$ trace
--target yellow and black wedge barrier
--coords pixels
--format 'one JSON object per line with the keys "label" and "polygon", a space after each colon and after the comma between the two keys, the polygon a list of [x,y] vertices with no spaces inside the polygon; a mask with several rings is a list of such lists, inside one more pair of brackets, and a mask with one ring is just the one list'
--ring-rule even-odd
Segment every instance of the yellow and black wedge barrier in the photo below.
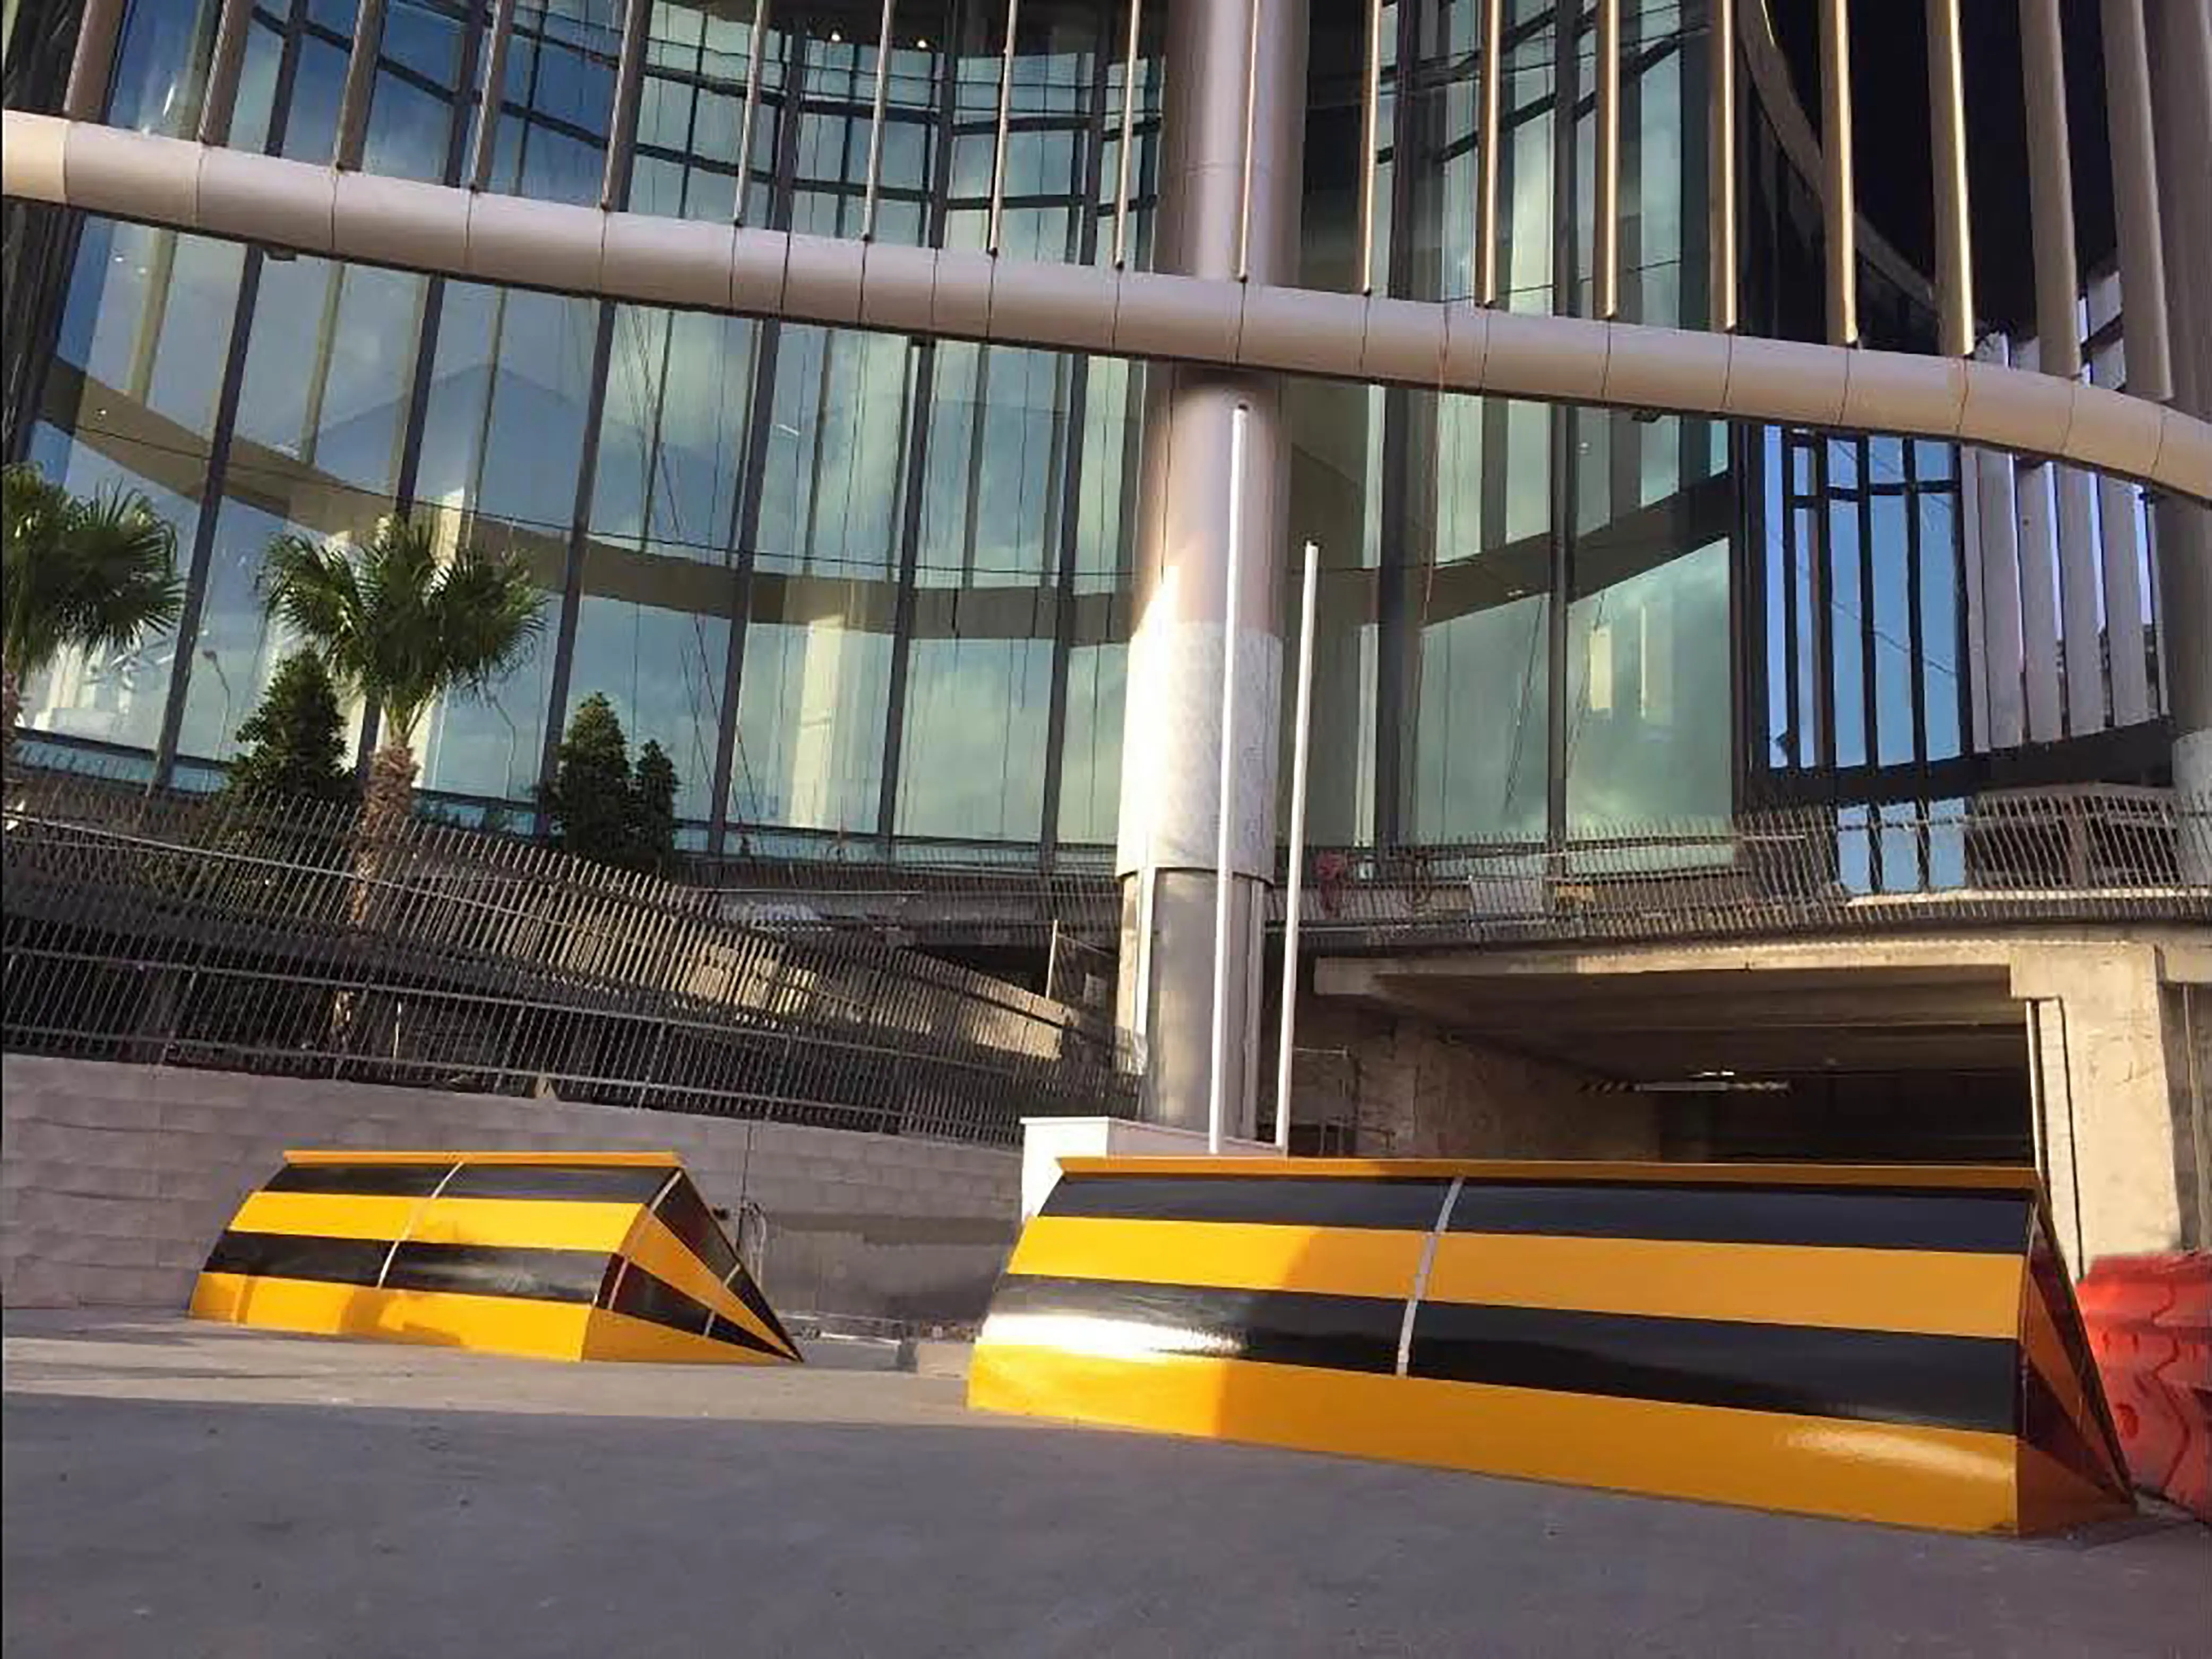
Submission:
{"label": "yellow and black wedge barrier", "polygon": [[2033,1172],[2005,1169],[1260,1160],[1073,1158],[1009,1260],[975,1352],[968,1400],[977,1408],[1423,1463],[1502,1475],[1963,1532],[2033,1533],[2125,1512],[2131,1505],[2109,1416]]}
{"label": "yellow and black wedge barrier", "polygon": [[436,1345],[555,1358],[722,1364],[798,1363],[801,1355],[740,1261],[729,1236],[672,1153],[297,1152],[245,1201],[211,1251],[191,1297],[193,1316],[265,1328]]}

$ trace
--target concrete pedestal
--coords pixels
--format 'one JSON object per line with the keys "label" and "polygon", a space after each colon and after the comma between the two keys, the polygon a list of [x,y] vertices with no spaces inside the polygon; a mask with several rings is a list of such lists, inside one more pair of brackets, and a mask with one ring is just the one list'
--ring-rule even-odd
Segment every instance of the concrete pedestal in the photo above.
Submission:
{"label": "concrete pedestal", "polygon": [[[1024,1139],[1021,1185],[1021,1219],[1024,1224],[1042,1206],[1060,1178],[1062,1157],[1133,1156],[1179,1157],[1206,1154],[1208,1137],[1201,1132],[1102,1116],[1073,1118],[1036,1117],[1023,1119]],[[1239,1139],[1224,1142],[1224,1157],[1275,1157],[1276,1147],[1267,1142]]]}

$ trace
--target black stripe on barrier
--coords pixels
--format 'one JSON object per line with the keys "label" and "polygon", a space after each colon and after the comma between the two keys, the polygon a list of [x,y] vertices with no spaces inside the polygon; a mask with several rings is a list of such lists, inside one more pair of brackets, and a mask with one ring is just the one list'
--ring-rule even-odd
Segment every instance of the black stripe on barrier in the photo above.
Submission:
{"label": "black stripe on barrier", "polygon": [[786,1357],[770,1345],[730,1322],[714,1319],[709,1309],[632,1261],[623,1273],[610,1304],[610,1310],[685,1334],[781,1358]]}
{"label": "black stripe on barrier", "polygon": [[666,1164],[560,1165],[465,1163],[444,1188],[441,1196],[650,1203],[666,1182],[675,1166]]}
{"label": "black stripe on barrier", "polygon": [[607,1258],[603,1251],[410,1243],[398,1246],[383,1282],[386,1289],[432,1291],[589,1304],[596,1299]]}
{"label": "black stripe on barrier", "polygon": [[205,1272],[374,1286],[380,1274],[391,1242],[317,1236],[228,1231],[216,1240],[205,1265]]}
{"label": "black stripe on barrier", "polygon": [[794,1356],[798,1352],[796,1345],[748,1273],[740,1272],[725,1286],[777,1337]]}
{"label": "black stripe on barrier", "polygon": [[1431,1303],[1419,1307],[1413,1332],[1409,1375],[1462,1382],[1832,1418],[2012,1433],[2019,1346],[2008,1340]]}
{"label": "black stripe on barrier", "polygon": [[267,1191],[350,1195],[428,1197],[453,1168],[450,1163],[359,1164],[286,1164],[264,1184]]}
{"label": "black stripe on barrier", "polygon": [[688,1176],[680,1177],[662,1200],[655,1213],[659,1219],[787,1348],[796,1352],[787,1332],[740,1264],[730,1237]]}
{"label": "black stripe on barrier", "polygon": [[1366,1179],[1285,1176],[1260,1178],[1209,1175],[1113,1176],[1066,1175],[1055,1184],[1041,1212],[1048,1216],[1277,1224],[1429,1231],[1434,1227],[1449,1182],[1431,1178]]}
{"label": "black stripe on barrier", "polygon": [[308,1235],[269,1234],[231,1231],[219,1237],[205,1265],[207,1272],[360,1285],[395,1290],[435,1291],[590,1304],[595,1300],[608,1258],[604,1252],[412,1243],[394,1249],[391,1242]]}
{"label": "black stripe on barrier", "polygon": [[659,1203],[654,1213],[659,1220],[720,1280],[727,1280],[738,1261],[730,1241],[690,1179],[681,1176]]}
{"label": "black stripe on barrier", "polygon": [[2018,1437],[2097,1489],[2125,1493],[2115,1468],[2093,1448],[2053,1388],[2039,1369],[2023,1355],[2021,1361]]}
{"label": "black stripe on barrier", "polygon": [[1372,1298],[1288,1291],[1191,1287],[1012,1274],[1004,1276],[991,1304],[987,1339],[1020,1341],[1020,1324],[1031,1320],[1053,1322],[1043,1344],[1130,1354],[1183,1354],[1380,1374],[1394,1373],[1405,1304],[1401,1298]]}
{"label": "black stripe on barrier", "polygon": [[2020,1193],[1926,1192],[1882,1188],[1760,1188],[1734,1185],[1493,1182],[1466,1182],[1449,1218],[1450,1232],[1569,1236],[1697,1242],[1850,1247],[2018,1255],[2026,1243],[2028,1202]]}

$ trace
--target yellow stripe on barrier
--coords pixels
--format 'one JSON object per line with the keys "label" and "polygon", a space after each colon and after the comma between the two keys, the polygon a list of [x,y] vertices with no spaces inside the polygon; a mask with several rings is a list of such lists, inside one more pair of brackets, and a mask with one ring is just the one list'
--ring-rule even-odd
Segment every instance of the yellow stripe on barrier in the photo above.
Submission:
{"label": "yellow stripe on barrier", "polygon": [[417,1197],[258,1191],[247,1195],[230,1224],[232,1231],[390,1241],[405,1235],[425,1200]]}
{"label": "yellow stripe on barrier", "polygon": [[1336,1295],[1404,1297],[1410,1293],[1428,1237],[1424,1233],[1382,1230],[1353,1231],[1312,1227],[1040,1216],[1025,1229],[1006,1269],[1022,1274],[1111,1279],[1139,1283],[1243,1289],[1289,1289]]}
{"label": "yellow stripe on barrier", "polygon": [[619,1249],[640,1212],[636,1205],[610,1202],[442,1197],[427,1200],[407,1237],[407,1243],[588,1250],[611,1252]]}
{"label": "yellow stripe on barrier", "polygon": [[1424,1300],[1908,1333],[2011,1338],[2023,1266],[2018,1256],[1831,1247],[1516,1235],[1457,1234],[1439,1239]]}
{"label": "yellow stripe on barrier", "polygon": [[499,1247],[614,1250],[620,1249],[641,1209],[634,1203],[459,1198],[417,1198],[262,1191],[248,1195],[231,1224],[232,1231],[303,1236]]}
{"label": "yellow stripe on barrier", "polygon": [[586,1306],[455,1292],[386,1290],[312,1281],[203,1273],[196,1287],[190,1311],[197,1317],[313,1334],[368,1337],[552,1358],[574,1358],[584,1343],[592,1310]]}

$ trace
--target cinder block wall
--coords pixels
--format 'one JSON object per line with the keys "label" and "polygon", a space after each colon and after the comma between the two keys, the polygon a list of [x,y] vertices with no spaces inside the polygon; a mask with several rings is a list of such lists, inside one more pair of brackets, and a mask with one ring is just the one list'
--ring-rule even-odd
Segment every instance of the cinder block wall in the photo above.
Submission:
{"label": "cinder block wall", "polygon": [[1357,1152],[1370,1157],[1566,1159],[1655,1158],[1661,1155],[1658,1115],[1649,1098],[1590,1091],[1591,1075],[1454,1036],[1428,1021],[1310,997],[1300,1006],[1297,1041],[1312,1060],[1342,1059],[1343,1065],[1310,1064],[1294,1079],[1293,1121],[1347,1121],[1355,1125]]}
{"label": "cinder block wall", "polygon": [[0,1296],[8,1306],[182,1308],[209,1246],[246,1194],[273,1170],[286,1147],[523,1150],[673,1150],[684,1158],[710,1203],[732,1208],[749,1198],[767,1213],[766,1290],[779,1309],[956,1322],[979,1318],[1018,1227],[1020,1158],[1016,1152],[890,1137],[567,1103],[9,1054],[0,1060]]}

